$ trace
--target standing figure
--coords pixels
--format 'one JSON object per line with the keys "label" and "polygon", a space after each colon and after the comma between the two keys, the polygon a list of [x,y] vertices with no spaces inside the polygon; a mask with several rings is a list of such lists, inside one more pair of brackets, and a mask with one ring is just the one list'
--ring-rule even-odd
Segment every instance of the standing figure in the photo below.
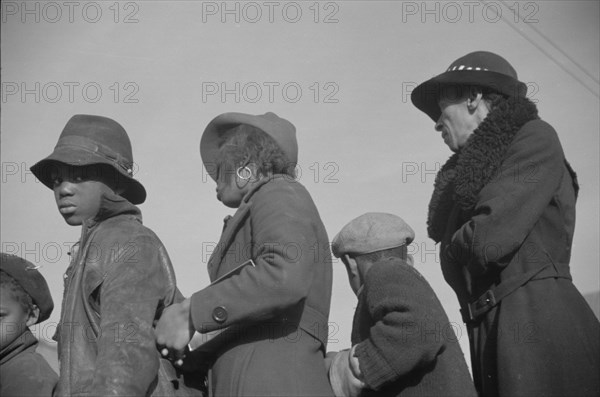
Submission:
{"label": "standing figure", "polygon": [[153,332],[153,322],[158,319],[163,309],[178,297],[173,269],[165,247],[154,233],[142,224],[141,212],[134,204],[144,203],[146,190],[133,176],[133,160],[130,140],[122,126],[113,120],[105,117],[89,115],[75,115],[68,121],[53,152],[30,169],[44,185],[53,190],[58,210],[68,225],[81,227],[81,238],[71,253],[72,259],[64,277],[65,287],[59,328],[55,337],[59,344],[60,375],[56,396],[121,396],[174,395],[176,388],[182,393],[185,389],[168,360],[160,358]]}
{"label": "standing figure", "polygon": [[575,206],[578,189],[576,175],[567,161],[555,129],[539,118],[536,105],[526,97],[526,85],[518,80],[516,71],[504,58],[489,52],[480,51],[468,54],[453,62],[445,72],[419,85],[412,93],[412,103],[433,120],[444,141],[454,153],[438,173],[429,207],[428,224],[429,237],[440,243],[441,267],[446,280],[457,294],[469,332],[474,381],[482,396],[537,396],[541,395],[578,396],[600,394],[600,328],[598,320],[572,282],[569,266],[575,221]]}
{"label": "standing figure", "polygon": [[195,331],[207,333],[217,330],[224,330],[208,342],[211,347],[206,349],[215,357],[209,377],[209,386],[214,396],[332,396],[324,364],[332,281],[331,256],[327,234],[314,203],[306,189],[294,177],[298,151],[294,125],[272,113],[257,116],[239,113],[225,113],[212,120],[204,131],[199,147],[205,168],[216,183],[217,199],[230,208],[238,208],[234,215],[226,217],[222,235],[208,263],[211,285],[197,292],[190,298],[165,310],[156,328],[157,342],[172,350],[182,351]]}
{"label": "standing figure", "polygon": [[43,357],[35,351],[38,341],[32,333],[29,328],[48,319],[54,307],[53,301],[46,281],[35,265],[24,259],[11,254],[1,253],[0,258],[0,395],[4,397],[51,397],[58,380],[58,376]]}
{"label": "standing figure", "polygon": [[333,240],[332,249],[335,256],[341,258],[346,267],[351,287],[358,296],[358,305],[355,312],[352,330],[352,349],[328,354],[330,380],[336,395],[349,397],[366,396],[434,396],[477,397],[476,392],[454,329],[434,291],[425,279],[412,265],[412,260],[407,248],[414,238],[414,233],[411,227],[395,215],[383,213],[367,213],[347,223]]}

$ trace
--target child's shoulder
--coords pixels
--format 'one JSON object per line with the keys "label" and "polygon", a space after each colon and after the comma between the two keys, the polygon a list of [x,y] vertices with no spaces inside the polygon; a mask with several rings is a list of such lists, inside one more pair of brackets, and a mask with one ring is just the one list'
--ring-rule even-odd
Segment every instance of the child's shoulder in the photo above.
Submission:
{"label": "child's shoulder", "polygon": [[146,226],[138,219],[131,216],[123,215],[105,220],[99,224],[97,232],[94,237],[95,241],[101,239],[111,241],[130,241],[136,239],[143,239],[160,240],[153,230]]}
{"label": "child's shoulder", "polygon": [[58,381],[58,376],[43,356],[37,352],[34,344],[18,354],[8,361],[2,364],[2,393],[8,395],[43,395],[47,391],[50,396],[54,387]]}

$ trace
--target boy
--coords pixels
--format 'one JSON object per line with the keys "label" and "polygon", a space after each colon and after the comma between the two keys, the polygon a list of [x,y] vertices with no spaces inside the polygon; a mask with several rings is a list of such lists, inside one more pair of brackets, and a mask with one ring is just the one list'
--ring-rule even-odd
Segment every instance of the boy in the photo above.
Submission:
{"label": "boy", "polygon": [[346,266],[351,286],[358,298],[353,324],[351,349],[329,354],[327,359],[331,384],[337,396],[379,395],[384,396],[477,396],[454,331],[437,297],[425,279],[412,266],[412,259],[407,253],[407,246],[414,238],[414,231],[400,218],[391,214],[377,213],[367,213],[348,223],[334,239],[332,246],[333,254],[342,260]]}
{"label": "boy", "polygon": [[53,302],[46,281],[33,264],[17,256],[1,253],[0,260],[0,396],[51,396],[58,380],[58,376],[42,356],[35,351],[38,342],[29,329],[33,325],[45,321],[50,315],[53,309]]}
{"label": "boy", "polygon": [[156,235],[142,224],[141,211],[133,204],[142,204],[147,194],[142,184],[133,178],[133,159],[130,141],[124,128],[115,121],[105,117],[89,115],[75,115],[67,123],[52,154],[34,165],[31,170],[42,183],[53,190],[58,210],[68,225],[82,226],[81,236],[65,276],[65,290],[59,329],[55,337],[59,343],[60,376],[56,396],[89,395],[172,395],[177,387],[182,391],[171,364],[159,357],[153,333],[153,321],[159,317],[164,307],[169,305],[179,296],[176,288],[174,271],[165,248]]}

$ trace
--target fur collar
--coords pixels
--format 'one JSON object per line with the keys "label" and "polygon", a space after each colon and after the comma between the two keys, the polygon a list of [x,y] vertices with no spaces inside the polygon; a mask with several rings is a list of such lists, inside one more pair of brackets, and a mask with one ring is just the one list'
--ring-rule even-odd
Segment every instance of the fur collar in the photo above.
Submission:
{"label": "fur collar", "polygon": [[536,105],[527,98],[509,98],[496,106],[468,139],[467,143],[461,151],[452,155],[437,174],[434,186],[434,191],[429,205],[428,222],[428,236],[438,243],[443,238],[449,215],[456,203],[464,213],[469,214],[474,208],[477,196],[480,191],[498,172],[505,155],[516,134],[525,123],[538,118]]}

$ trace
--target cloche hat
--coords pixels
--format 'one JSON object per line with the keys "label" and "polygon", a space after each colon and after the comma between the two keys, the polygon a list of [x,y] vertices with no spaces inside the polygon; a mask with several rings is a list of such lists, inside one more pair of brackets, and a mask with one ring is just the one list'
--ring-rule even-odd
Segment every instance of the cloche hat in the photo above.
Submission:
{"label": "cloche hat", "polygon": [[527,86],[518,80],[517,72],[508,61],[496,54],[485,51],[476,51],[468,54],[458,59],[451,64],[444,73],[432,78],[417,86],[411,94],[412,104],[428,115],[434,122],[438,120],[441,113],[438,102],[441,92],[449,87],[474,85],[511,97],[526,97]]}
{"label": "cloche hat", "polygon": [[202,160],[206,170],[214,181],[216,180],[218,159],[221,140],[221,136],[227,131],[241,124],[245,124],[253,126],[261,130],[273,138],[286,156],[290,167],[294,167],[297,163],[298,157],[298,146],[296,138],[296,130],[293,124],[287,120],[282,118],[271,112],[261,115],[254,115],[232,112],[228,112],[220,115],[214,118],[208,125],[203,133],[200,144],[200,152]]}

